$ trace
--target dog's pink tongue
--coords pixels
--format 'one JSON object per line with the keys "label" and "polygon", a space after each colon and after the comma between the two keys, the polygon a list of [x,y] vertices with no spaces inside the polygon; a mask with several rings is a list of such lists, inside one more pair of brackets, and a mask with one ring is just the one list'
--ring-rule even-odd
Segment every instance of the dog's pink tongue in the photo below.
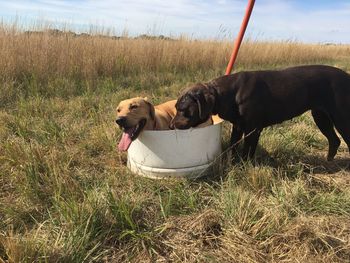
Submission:
{"label": "dog's pink tongue", "polygon": [[131,135],[132,130],[131,129],[124,132],[123,131],[122,137],[119,143],[118,147],[119,151],[127,151],[129,147],[132,142]]}

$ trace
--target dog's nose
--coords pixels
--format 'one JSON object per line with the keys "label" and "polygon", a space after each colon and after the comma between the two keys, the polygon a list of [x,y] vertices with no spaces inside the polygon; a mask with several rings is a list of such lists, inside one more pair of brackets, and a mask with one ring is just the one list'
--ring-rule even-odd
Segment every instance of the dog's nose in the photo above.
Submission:
{"label": "dog's nose", "polygon": [[126,123],[126,117],[119,117],[116,119],[116,123],[120,126],[124,126]]}

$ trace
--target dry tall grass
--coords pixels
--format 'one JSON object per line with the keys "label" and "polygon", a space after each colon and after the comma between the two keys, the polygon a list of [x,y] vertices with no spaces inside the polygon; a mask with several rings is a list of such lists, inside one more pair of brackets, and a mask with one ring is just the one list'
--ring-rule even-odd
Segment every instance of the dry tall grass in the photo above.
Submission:
{"label": "dry tall grass", "polygon": [[[224,68],[227,63],[231,50],[232,44],[228,42],[191,40],[184,38],[174,40],[168,39],[148,39],[144,38],[138,39],[109,37],[98,35],[77,35],[69,31],[61,31],[39,28],[34,32],[25,32],[17,27],[1,24],[0,29],[0,74],[2,78],[14,79],[33,76],[41,80],[47,80],[58,76],[63,77],[85,79],[95,79],[99,77],[116,77],[141,73],[156,72],[188,72],[206,71],[210,69]],[[306,44],[286,41],[278,42],[257,42],[248,40],[242,46],[236,67],[245,69],[283,65],[290,65],[323,62],[337,61],[350,54],[350,46],[345,46]]]}

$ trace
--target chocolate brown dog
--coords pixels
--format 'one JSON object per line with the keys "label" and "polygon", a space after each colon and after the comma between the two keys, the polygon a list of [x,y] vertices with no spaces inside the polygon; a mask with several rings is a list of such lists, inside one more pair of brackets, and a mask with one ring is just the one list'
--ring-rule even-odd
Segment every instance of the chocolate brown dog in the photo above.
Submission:
{"label": "chocolate brown dog", "polygon": [[350,75],[340,69],[328,66],[316,65],[294,67],[276,71],[258,71],[242,72],[218,78],[208,83],[195,85],[186,91],[178,100],[176,104],[177,113],[171,124],[178,129],[185,129],[195,126],[208,119],[210,115],[217,114],[222,118],[231,122],[233,126],[231,137],[231,144],[234,148],[244,134],[244,145],[242,158],[246,159],[254,155],[260,134],[263,128],[290,119],[310,110],[318,128],[328,138],[329,146],[327,160],[332,160],[336,154],[340,144],[340,140],[334,131],[334,125],[350,149]]}

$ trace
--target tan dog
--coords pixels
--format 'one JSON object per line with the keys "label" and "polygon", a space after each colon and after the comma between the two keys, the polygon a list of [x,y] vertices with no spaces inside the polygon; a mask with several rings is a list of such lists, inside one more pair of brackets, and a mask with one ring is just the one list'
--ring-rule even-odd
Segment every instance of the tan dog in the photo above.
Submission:
{"label": "tan dog", "polygon": [[120,102],[117,108],[117,117],[116,122],[120,127],[123,131],[123,135],[117,148],[121,151],[127,151],[132,141],[136,139],[139,135],[142,130],[168,130],[170,122],[176,114],[175,103],[176,105],[176,100],[169,101],[159,105],[154,106],[145,98],[138,97],[129,99]]}
{"label": "tan dog", "polygon": [[[146,98],[138,97],[133,98],[121,101],[116,109],[117,113],[117,117],[116,122],[123,131],[123,135],[117,148],[121,151],[127,151],[132,141],[138,137],[142,130],[170,130],[170,124],[176,113],[176,107],[175,109],[176,100],[173,100],[154,106]],[[208,120],[195,127],[198,128],[208,126],[213,124],[213,120],[210,116]]]}

